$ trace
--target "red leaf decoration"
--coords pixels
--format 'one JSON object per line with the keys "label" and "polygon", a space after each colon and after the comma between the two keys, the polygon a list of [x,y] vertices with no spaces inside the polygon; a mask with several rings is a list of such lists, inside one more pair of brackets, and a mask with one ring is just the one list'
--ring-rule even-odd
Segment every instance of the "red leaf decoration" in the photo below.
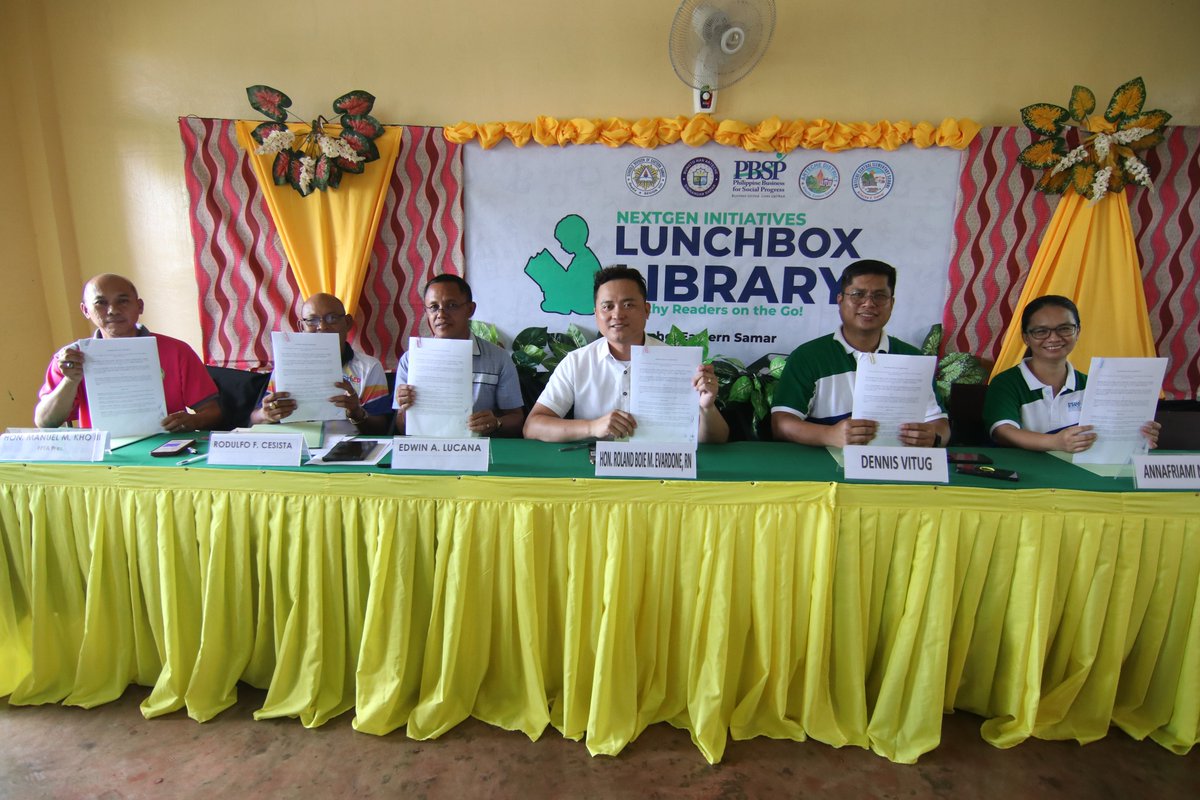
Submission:
{"label": "red leaf decoration", "polygon": [[301,153],[293,151],[293,156],[288,173],[288,183],[302,196],[306,196],[313,191],[311,183],[307,190],[301,188],[300,180],[302,167],[301,158]]}
{"label": "red leaf decoration", "polygon": [[275,185],[280,186],[289,183],[289,179],[293,158],[293,151],[289,150],[283,150],[277,154],[272,166],[272,175]]}
{"label": "red leaf decoration", "polygon": [[[379,158],[378,148],[373,140],[379,138],[385,130],[383,124],[369,113],[373,108],[375,97],[364,90],[353,90],[334,100],[333,109],[341,115],[341,138],[361,160],[355,161],[314,154],[311,177],[306,187],[301,188],[301,176],[304,171],[305,154],[293,147],[276,153],[272,166],[272,179],[277,186],[289,185],[303,197],[319,189],[337,188],[345,174],[358,174],[364,172],[365,164]],[[288,131],[286,124],[292,100],[285,93],[262,84],[246,87],[247,97],[252,107],[272,120],[260,124],[250,133],[254,142],[261,146],[275,133]],[[313,123],[314,129],[326,121],[323,117]],[[305,147],[313,148],[312,141],[306,140]]]}
{"label": "red leaf decoration", "polygon": [[251,136],[257,144],[262,145],[271,134],[276,131],[287,131],[287,126],[280,122],[264,122],[259,125],[251,132]]}
{"label": "red leaf decoration", "polygon": [[382,135],[384,129],[382,124],[372,116],[368,115],[355,116],[345,115],[340,120],[343,127],[354,131],[370,139],[375,139]]}
{"label": "red leaf decoration", "polygon": [[265,85],[255,85],[246,88],[247,95],[251,106],[256,110],[277,122],[285,122],[287,118],[287,109],[292,103],[291,99],[281,91]]}
{"label": "red leaf decoration", "polygon": [[365,162],[376,161],[379,157],[378,148],[371,139],[355,131],[348,129],[344,129],[340,137],[349,144],[358,156],[362,156]]}
{"label": "red leaf decoration", "polygon": [[336,187],[337,184],[332,176],[337,175],[340,181],[340,171],[332,159],[322,154],[317,160],[314,169],[314,174],[313,183],[315,188],[323,190],[330,186]]}
{"label": "red leaf decoration", "polygon": [[368,114],[373,108],[375,97],[364,90],[353,90],[336,99],[333,103],[333,109],[340,114],[351,116],[360,116]]}

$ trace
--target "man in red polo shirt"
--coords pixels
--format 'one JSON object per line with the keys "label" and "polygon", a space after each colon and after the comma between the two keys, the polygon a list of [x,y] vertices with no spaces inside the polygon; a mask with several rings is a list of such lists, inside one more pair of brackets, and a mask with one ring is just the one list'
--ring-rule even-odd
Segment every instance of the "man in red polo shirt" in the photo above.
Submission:
{"label": "man in red polo shirt", "polygon": [[[220,423],[222,417],[216,387],[201,361],[186,343],[160,334],[153,334],[137,323],[144,305],[131,281],[119,275],[101,274],[85,283],[80,310],[96,328],[95,338],[115,338],[152,335],[156,340],[168,415],[162,421],[163,429],[172,432],[207,430]],[[35,425],[44,428],[54,428],[75,420],[83,427],[92,427],[82,369],[83,354],[74,342],[60,349],[48,365],[34,415]]]}

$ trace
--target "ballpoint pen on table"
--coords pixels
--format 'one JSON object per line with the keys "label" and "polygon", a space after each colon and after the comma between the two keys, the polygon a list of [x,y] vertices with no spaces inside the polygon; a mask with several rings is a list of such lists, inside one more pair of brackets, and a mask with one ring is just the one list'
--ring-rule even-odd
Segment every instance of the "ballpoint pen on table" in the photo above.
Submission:
{"label": "ballpoint pen on table", "polygon": [[187,465],[200,460],[207,458],[207,454],[199,454],[176,462],[176,466],[182,466]]}
{"label": "ballpoint pen on table", "polygon": [[559,452],[564,452],[588,448],[595,444],[594,440],[588,441],[572,444],[559,448]]}

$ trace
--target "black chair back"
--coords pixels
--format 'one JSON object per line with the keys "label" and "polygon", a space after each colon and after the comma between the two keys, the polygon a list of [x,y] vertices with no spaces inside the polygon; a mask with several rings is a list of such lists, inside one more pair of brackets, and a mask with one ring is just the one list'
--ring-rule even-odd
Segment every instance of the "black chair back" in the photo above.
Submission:
{"label": "black chair back", "polygon": [[207,369],[217,386],[219,394],[219,400],[223,413],[223,424],[220,430],[229,430],[250,425],[250,417],[265,389],[270,377],[268,373],[259,373],[207,365]]}
{"label": "black chair back", "polygon": [[1182,400],[1178,401],[1160,401],[1155,418],[1162,426],[1158,441],[1158,448],[1169,450],[1200,450],[1200,402],[1193,400]]}
{"label": "black chair back", "polygon": [[958,446],[989,446],[991,442],[983,417],[983,408],[987,390],[987,384],[976,384],[954,383],[951,388],[947,409],[951,428],[950,444]]}

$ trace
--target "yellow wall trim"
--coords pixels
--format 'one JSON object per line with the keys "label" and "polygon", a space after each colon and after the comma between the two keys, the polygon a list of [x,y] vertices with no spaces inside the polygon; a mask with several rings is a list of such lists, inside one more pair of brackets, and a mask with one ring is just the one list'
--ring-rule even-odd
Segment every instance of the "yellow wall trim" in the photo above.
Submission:
{"label": "yellow wall trim", "polygon": [[490,149],[505,139],[522,148],[532,140],[542,146],[576,144],[603,144],[614,148],[627,144],[649,149],[681,141],[693,148],[710,142],[754,152],[786,153],[799,148],[835,152],[860,148],[892,150],[910,143],[922,148],[935,146],[965,149],[982,127],[973,120],[946,118],[937,127],[925,121],[914,125],[909,122],[844,123],[825,120],[783,120],[773,115],[754,126],[734,120],[716,121],[707,114],[690,117],[646,118],[631,122],[620,118],[559,120],[549,116],[539,116],[532,122],[459,123],[444,129],[445,138],[452,143],[464,144],[477,139],[484,149]]}

